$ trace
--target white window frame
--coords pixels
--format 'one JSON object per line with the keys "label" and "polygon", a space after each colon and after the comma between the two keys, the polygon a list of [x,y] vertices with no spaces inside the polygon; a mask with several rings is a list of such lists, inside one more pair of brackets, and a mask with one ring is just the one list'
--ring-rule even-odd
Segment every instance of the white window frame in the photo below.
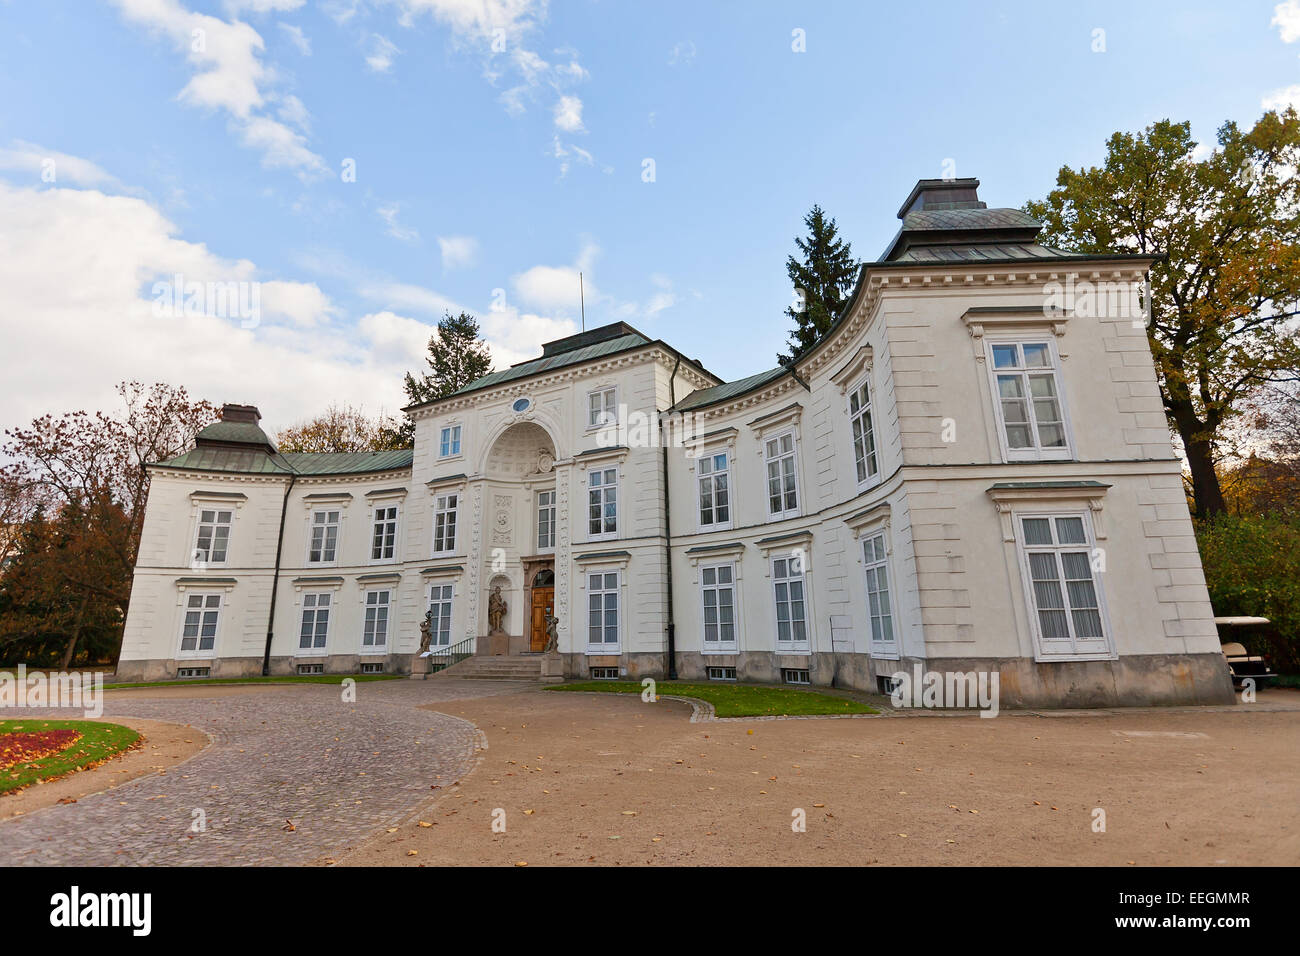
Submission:
{"label": "white window frame", "polygon": [[[557,488],[550,488],[538,490],[534,498],[535,533],[534,538],[539,554],[554,552],[556,543]],[[545,512],[547,516],[548,543],[542,541],[542,516]],[[544,505],[542,501],[543,496],[549,496],[549,502]]]}
{"label": "white window frame", "polygon": [[[1064,660],[1115,660],[1113,631],[1111,627],[1101,576],[1092,566],[1097,547],[1092,517],[1087,508],[1080,510],[1066,508],[1046,510],[1014,510],[1012,515],[1017,555],[1037,661]],[[1070,635],[1069,640],[1045,638],[1035,595],[1029,557],[1030,552],[1050,552],[1057,554],[1058,583],[1064,581],[1064,568],[1059,556],[1063,552],[1086,552],[1102,633],[1102,638],[1077,638],[1067,587],[1061,590],[1065,600],[1066,621]],[[1053,545],[1030,545],[1026,543],[1023,520],[1041,518],[1050,520]],[[1057,518],[1079,518],[1082,522],[1085,541],[1081,544],[1058,544]]]}
{"label": "white window frame", "polygon": [[[402,508],[400,502],[392,499],[382,499],[374,502],[371,510],[370,533],[368,545],[369,564],[391,564],[400,560],[400,540]],[[382,552],[386,547],[387,534],[385,531],[385,543],[381,548],[381,556],[375,557],[375,532],[381,521],[386,524],[391,519],[379,517],[379,512],[393,509],[395,513],[392,518],[392,556],[383,556]]]}
{"label": "white window frame", "polygon": [[[359,646],[361,655],[388,653],[389,646],[387,638],[391,631],[394,590],[391,586],[365,589],[362,605],[361,631],[359,637]],[[385,612],[383,616],[383,641],[374,641],[378,631],[377,623],[372,630],[372,644],[366,644],[367,630],[370,629],[371,619],[369,612],[372,607],[376,609],[374,620],[378,622],[379,618],[378,609],[383,608]],[[387,596],[382,602],[377,599],[380,594]],[[371,601],[371,595],[376,596],[376,601]]]}
{"label": "white window frame", "polygon": [[[799,441],[797,430],[793,428],[788,428],[762,437],[762,453],[764,469],[764,488],[765,511],[769,522],[801,515],[802,490],[799,478]],[[792,508],[787,505],[783,479],[780,491],[782,510],[774,512],[771,507],[771,488],[770,463],[790,459],[794,486],[795,503]],[[791,440],[791,451],[783,453],[779,451],[781,440],[787,437]],[[775,457],[769,456],[769,445],[772,441],[777,444],[778,453]],[[784,478],[784,470],[780,478]]]}
{"label": "white window frame", "polygon": [[[617,654],[621,652],[624,617],[624,601],[622,592],[623,580],[623,571],[616,568],[583,568],[586,612],[584,623],[585,640],[588,654]],[[616,620],[615,627],[615,641],[611,643],[605,640],[608,633],[608,622],[604,619],[609,606],[607,601],[603,596],[601,603],[601,623],[602,643],[593,643],[591,639],[591,599],[594,594],[614,596]],[[592,589],[592,578],[599,575],[601,579],[599,588]],[[611,575],[615,579],[611,588],[608,579]]]}
{"label": "white window frame", "polygon": [[[1005,461],[1073,460],[1074,446],[1069,410],[1066,403],[1061,361],[1054,334],[1046,332],[1041,335],[1028,334],[984,336],[985,359],[999,445]],[[1027,387],[1029,373],[1044,374],[1048,369],[1031,370],[1023,364],[1024,345],[1041,345],[1046,347],[1051,363],[1051,371],[1065,442],[1064,448],[1043,448],[1038,437],[1038,423],[1031,396],[1027,391],[1026,398],[1030,429],[1035,445],[1029,448],[1012,448],[1009,443],[1007,428],[998,381],[998,375],[1019,374]],[[994,346],[1016,346],[1021,365],[1013,369],[995,369]]]}
{"label": "white window frame", "polygon": [[[770,554],[769,559],[769,572],[772,580],[773,614],[773,631],[774,645],[778,653],[809,653],[811,646],[811,629],[807,580],[807,569],[801,566],[795,574],[790,574],[790,562],[800,563],[802,552],[786,551]],[[804,636],[802,640],[794,639],[793,601],[788,587],[797,580],[799,586]],[[782,583],[787,584],[786,603],[791,605],[790,609],[791,638],[783,641],[780,636],[780,587]],[[786,574],[778,578],[777,561],[786,561]]]}
{"label": "white window frame", "polygon": [[[587,473],[587,507],[584,514],[588,541],[616,539],[619,534],[620,517],[619,510],[620,500],[619,489],[621,482],[620,468],[617,464],[589,469]],[[591,519],[590,512],[594,497],[599,497],[599,526],[602,530],[596,534],[591,531]],[[614,526],[613,530],[605,530],[606,518],[605,514],[611,491],[614,510],[613,520]],[[592,482],[592,475],[601,475],[601,482],[593,487]],[[612,482],[604,480],[610,475],[614,475]]]}
{"label": "white window frame", "polygon": [[[617,385],[613,385],[591,390],[587,394],[584,419],[586,423],[586,431],[590,432],[613,425],[618,424],[618,389]],[[593,399],[598,399],[599,408],[593,407]]]}
{"label": "white window frame", "polygon": [[[432,637],[430,647],[445,648],[450,646],[455,607],[455,582],[448,580],[430,581],[426,594],[427,599],[426,612],[433,609],[436,613],[431,623],[433,627],[431,633]],[[445,635],[445,641],[439,638]]]}
{"label": "white window frame", "polygon": [[[328,653],[329,634],[334,620],[335,600],[336,594],[332,591],[312,591],[301,594],[299,621],[294,652],[294,656],[300,657],[324,655]],[[311,645],[305,649],[302,645],[303,627],[307,622],[307,617],[310,612],[312,618]],[[325,626],[324,643],[317,647],[315,643],[322,610],[325,614]],[[320,604],[322,597],[326,602],[324,606]],[[307,599],[311,599],[310,606]]]}
{"label": "white window frame", "polygon": [[[308,521],[306,563],[311,566],[324,567],[337,565],[339,552],[341,548],[342,534],[343,511],[341,506],[332,506],[312,508],[309,512]],[[334,556],[328,560],[324,558],[325,544],[330,526],[335,529],[334,546]],[[315,532],[318,527],[322,529],[321,558],[313,560],[312,555],[315,550]],[[315,518],[319,515],[326,515],[326,521],[318,526]],[[337,516],[334,522],[329,522],[328,517],[331,513]]]}
{"label": "white window frame", "polygon": [[[434,495],[431,520],[432,531],[431,554],[435,556],[454,554],[456,550],[461,496],[459,492],[454,491]],[[441,530],[441,542],[444,547],[439,547]],[[449,526],[450,534],[445,533]],[[441,529],[439,525],[441,519],[442,525]]]}
{"label": "white window frame", "polygon": [[[740,639],[741,624],[740,617],[741,605],[738,586],[738,570],[735,562],[715,562],[700,565],[698,569],[698,579],[700,591],[700,612],[699,619],[701,652],[705,654],[738,654]],[[716,626],[719,639],[710,641],[708,637],[707,593],[711,591],[716,595],[723,589],[730,591],[732,615],[732,639],[721,640],[722,619],[719,613]],[[725,584],[718,581],[718,574],[724,570],[728,573],[730,580]],[[706,582],[706,574],[711,571],[715,574],[713,583]],[[719,610],[723,604],[715,599],[715,608]]]}
{"label": "white window frame", "polygon": [[[899,656],[899,633],[897,613],[897,603],[893,595],[896,580],[890,560],[891,552],[888,528],[876,527],[862,533],[859,539],[859,546],[862,551],[864,590],[864,610],[869,654],[874,658],[898,660]],[[883,593],[877,589],[874,593],[883,596],[883,614],[873,613],[872,603],[873,583],[878,583],[881,572],[884,576],[885,586]],[[888,617],[890,624],[890,639],[878,639],[876,618]],[[878,554],[876,550],[877,541],[881,547]]]}
{"label": "white window frame", "polygon": [[[881,479],[879,464],[879,449],[875,433],[874,395],[869,376],[864,375],[849,389],[846,398],[846,412],[848,416],[853,455],[853,474],[858,490],[862,491],[878,483]],[[854,426],[860,420],[865,420],[864,435],[861,451],[866,475],[859,478],[857,469],[859,457],[859,440],[854,431]],[[853,409],[853,401],[859,392],[865,392],[866,400],[856,413]]]}
{"label": "white window frame", "polygon": [[462,424],[455,423],[441,426],[439,431],[437,460],[443,460],[458,458],[462,456],[464,432]]}
{"label": "white window frame", "polygon": [[[233,541],[233,532],[236,508],[233,504],[225,505],[199,502],[197,509],[190,564],[193,567],[220,567],[228,565],[230,551]],[[215,547],[218,529],[224,527],[226,531],[223,554],[219,560],[212,557]],[[209,543],[206,557],[200,558],[201,549],[200,542],[205,527],[210,528]],[[210,520],[204,520],[204,513],[211,513],[214,517]],[[224,521],[219,520],[222,514],[228,515],[228,520]]]}
{"label": "white window frame", "polygon": [[[735,504],[734,497],[735,483],[731,480],[732,470],[729,449],[725,448],[701,454],[696,458],[696,495],[694,504],[698,530],[703,531],[726,530],[732,527]],[[718,520],[718,507],[717,478],[720,474],[725,478],[725,490],[727,518]],[[703,510],[704,486],[707,481],[711,484],[711,508],[714,520],[708,523],[703,520]],[[705,474],[700,473],[703,462],[709,462],[711,468],[716,458],[724,459],[722,470],[713,470]]]}
{"label": "white window frame", "polygon": [[[178,659],[204,659],[217,657],[221,631],[221,624],[226,602],[222,592],[206,591],[185,591],[180,610],[180,625],[178,634],[176,655]],[[199,630],[195,636],[195,648],[191,650],[184,650],[185,630],[188,625],[187,616],[193,609],[199,612],[198,626]],[[210,610],[214,610],[217,616],[213,624],[212,647],[205,649],[201,647],[203,622],[205,615]],[[197,597],[202,603],[198,608],[192,608],[190,602]],[[208,601],[213,598],[217,599],[214,606],[209,606]]]}

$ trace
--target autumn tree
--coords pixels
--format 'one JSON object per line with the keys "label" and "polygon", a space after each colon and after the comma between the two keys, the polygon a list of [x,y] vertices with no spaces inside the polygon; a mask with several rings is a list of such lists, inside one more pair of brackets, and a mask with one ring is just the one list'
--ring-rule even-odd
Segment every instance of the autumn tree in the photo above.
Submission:
{"label": "autumn tree", "polygon": [[[149,485],[145,464],[174,457],[192,446],[198,431],[218,418],[211,403],[191,400],[184,388],[128,382],[116,387],[124,406],[115,413],[81,411],[60,415],[42,415],[25,428],[7,429],[0,450],[0,489],[28,496],[38,507],[19,524],[20,545],[0,580],[13,614],[0,615],[0,627],[8,628],[7,640],[18,638],[11,630],[24,620],[30,634],[44,629],[59,634],[64,644],[62,662],[71,662],[88,630],[111,621],[114,639],[120,641],[120,623],[125,618]],[[68,607],[80,607],[84,599],[86,607],[69,618]],[[42,525],[33,525],[38,513]]]}
{"label": "autumn tree", "polygon": [[792,254],[787,259],[787,273],[795,289],[796,301],[784,311],[795,323],[789,337],[790,353],[777,355],[778,362],[783,365],[789,364],[793,358],[809,348],[826,332],[843,307],[846,298],[855,283],[858,267],[849,243],[839,238],[835,220],[828,217],[818,204],[803,218],[808,230],[808,237],[794,239],[802,259]]}
{"label": "autumn tree", "polygon": [[361,409],[344,404],[330,406],[324,413],[309,421],[284,429],[277,434],[275,441],[277,449],[282,452],[344,453],[390,450],[409,446],[401,435],[402,424],[389,416],[367,417]]}
{"label": "autumn tree", "polygon": [[1229,121],[1218,130],[1217,146],[1201,159],[1188,123],[1157,122],[1140,133],[1114,133],[1101,167],[1060,169],[1056,187],[1043,201],[1027,203],[1025,210],[1045,223],[1043,242],[1082,253],[1101,254],[1118,250],[1162,256],[1152,265],[1149,335],[1165,411],[1186,455],[1197,516],[1208,517],[1225,511],[1225,502],[1214,460],[1224,425],[1240,412],[1243,397],[1262,386],[1297,380],[1300,357],[1295,332],[1300,283],[1300,119],[1294,109],[1267,112],[1248,132]]}

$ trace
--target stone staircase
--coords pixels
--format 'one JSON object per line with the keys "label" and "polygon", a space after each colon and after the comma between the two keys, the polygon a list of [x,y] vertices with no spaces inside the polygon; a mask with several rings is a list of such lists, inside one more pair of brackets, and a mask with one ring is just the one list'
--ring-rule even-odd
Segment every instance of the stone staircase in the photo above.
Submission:
{"label": "stone staircase", "polygon": [[485,680],[520,681],[541,681],[542,659],[540,655],[482,656],[475,655],[455,664],[431,676],[436,677],[444,675],[457,678]]}

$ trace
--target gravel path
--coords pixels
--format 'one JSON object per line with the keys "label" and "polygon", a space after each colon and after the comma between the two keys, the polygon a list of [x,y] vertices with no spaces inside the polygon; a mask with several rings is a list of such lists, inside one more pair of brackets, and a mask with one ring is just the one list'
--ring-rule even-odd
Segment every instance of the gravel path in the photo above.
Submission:
{"label": "gravel path", "polygon": [[[356,684],[356,703],[343,703],[339,686],[291,685],[123,691],[106,697],[105,717],[130,716],[188,724],[206,733],[213,741],[204,751],[167,773],[150,775],[109,791],[0,823],[0,865],[290,865],[333,855],[383,829],[396,825],[472,767],[480,737],[471,723],[419,708],[421,704],[518,692],[530,685],[441,680],[433,681],[382,681]],[[23,717],[60,716],[59,711],[30,709]]]}

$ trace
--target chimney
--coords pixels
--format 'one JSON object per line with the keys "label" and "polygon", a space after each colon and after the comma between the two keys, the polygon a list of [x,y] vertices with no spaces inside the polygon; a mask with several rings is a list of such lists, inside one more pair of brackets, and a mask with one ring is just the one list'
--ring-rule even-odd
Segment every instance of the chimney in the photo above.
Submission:
{"label": "chimney", "polygon": [[258,424],[261,418],[260,411],[256,406],[227,403],[222,406],[220,417],[223,422],[236,422]]}
{"label": "chimney", "polygon": [[978,199],[977,191],[980,181],[974,177],[958,179],[923,179],[918,181],[898,212],[898,218],[903,219],[908,213],[926,210],[977,209],[987,209],[987,204]]}

